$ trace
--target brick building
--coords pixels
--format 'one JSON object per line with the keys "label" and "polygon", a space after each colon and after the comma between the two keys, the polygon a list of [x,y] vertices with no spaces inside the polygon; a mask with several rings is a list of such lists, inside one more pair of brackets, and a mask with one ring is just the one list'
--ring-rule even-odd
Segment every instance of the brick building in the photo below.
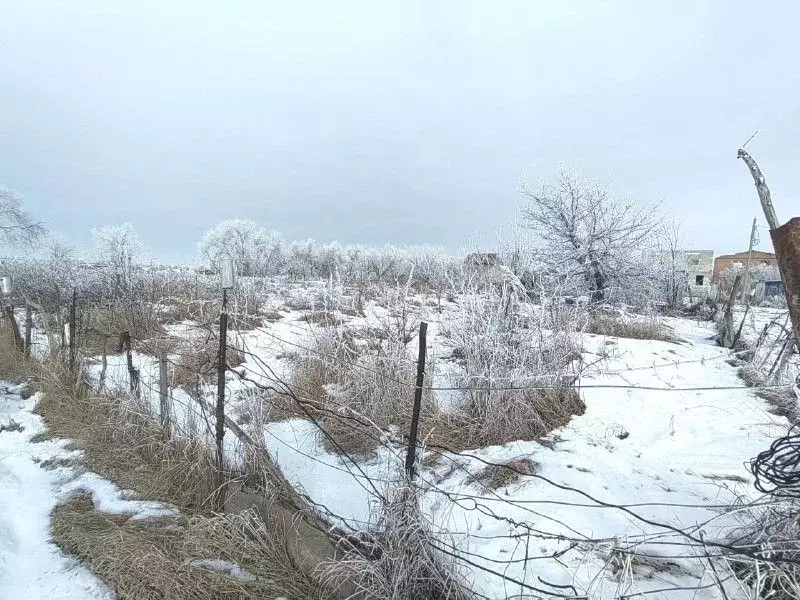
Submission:
{"label": "brick building", "polygon": [[[715,283],[719,282],[721,277],[722,272],[731,267],[736,266],[746,266],[748,255],[748,251],[744,251],[736,253],[717,256],[714,261],[713,278]],[[762,265],[772,265],[777,267],[777,259],[773,253],[753,250],[751,260],[751,266]]]}

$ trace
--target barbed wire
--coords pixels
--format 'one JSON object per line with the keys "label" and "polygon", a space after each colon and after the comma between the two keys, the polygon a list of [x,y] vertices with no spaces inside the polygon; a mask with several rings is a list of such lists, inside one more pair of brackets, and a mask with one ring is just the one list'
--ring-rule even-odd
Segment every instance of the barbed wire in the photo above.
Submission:
{"label": "barbed wire", "polygon": [[[664,528],[688,539],[698,548],[701,543],[705,548],[706,541],[700,536],[699,540],[686,530],[677,528],[671,525],[661,523],[641,517],[630,510],[625,505],[621,505],[604,502],[593,497],[582,490],[568,486],[559,485],[537,474],[532,474],[518,470],[505,463],[494,463],[473,455],[457,452],[443,446],[436,446],[428,445],[441,453],[439,454],[448,453],[454,455],[467,457],[473,460],[477,460],[489,466],[493,466],[516,471],[519,476],[535,477],[559,488],[581,494],[589,499],[598,507],[622,510],[635,518],[658,528]],[[754,388],[743,386],[737,386],[686,388],[676,388],[672,387],[668,388],[628,385],[622,386],[589,385],[585,386],[576,386],[579,388],[604,387],[634,389],[656,390],[661,391],[678,391],[746,389],[763,389],[784,388],[787,386],[761,386]],[[463,562],[467,562],[473,566],[482,570],[487,570],[509,582],[527,589],[541,593],[547,593],[553,598],[572,598],[575,596],[559,595],[553,595],[550,591],[526,584],[508,576],[485,568],[484,566],[478,565],[468,559],[454,555],[454,558]],[[680,587],[666,588],[663,590],[656,590],[646,591],[618,596],[620,599],[682,589],[692,590],[713,587],[716,583],[709,586],[697,587]],[[710,545],[721,550],[742,554],[742,547],[735,547],[725,544],[721,544],[717,542],[711,542]],[[486,388],[458,387],[443,387],[425,386],[425,389],[435,390],[442,389],[475,390],[486,391]],[[305,411],[307,416],[313,423],[317,429],[328,435],[323,426],[298,402],[298,406]],[[387,377],[378,371],[367,369],[387,380],[394,382],[409,388],[414,388],[414,385]],[[518,387],[507,388],[512,390],[529,389],[556,389],[551,386],[537,386],[528,388]],[[486,557],[473,553],[469,553],[469,555],[485,560],[491,560]],[[763,555],[756,554],[748,554],[760,560],[765,560]],[[321,353],[322,355],[339,361],[339,358],[329,354]],[[343,454],[356,466],[356,461],[343,452]],[[285,343],[291,343],[276,336],[272,336],[278,340]],[[358,478],[351,470],[345,469],[349,474]],[[312,349],[299,346],[297,346],[303,349],[314,353]],[[370,479],[367,474],[361,471],[363,477]],[[515,526],[525,526],[525,524],[521,524],[516,521]],[[485,497],[481,500],[496,500],[493,498],[487,498]],[[292,389],[287,386],[288,392],[293,393]],[[353,366],[363,367],[365,365],[360,365],[354,364]],[[155,391],[152,387],[147,386],[151,391]],[[496,387],[491,389],[505,389]],[[498,515],[494,515],[495,518],[500,518]],[[437,549],[442,552],[442,547]],[[327,466],[332,466],[326,463],[323,463]],[[554,501],[553,504],[561,504]],[[529,529],[528,536],[532,532]],[[334,439],[330,441],[335,444]]]}

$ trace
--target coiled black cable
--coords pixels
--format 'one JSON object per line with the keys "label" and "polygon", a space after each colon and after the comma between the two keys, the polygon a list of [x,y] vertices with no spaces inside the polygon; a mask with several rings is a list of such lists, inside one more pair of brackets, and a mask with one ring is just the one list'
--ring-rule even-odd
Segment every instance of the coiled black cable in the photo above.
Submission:
{"label": "coiled black cable", "polygon": [[800,434],[791,432],[787,435],[773,441],[770,447],[751,460],[750,469],[755,477],[755,486],[760,492],[785,497],[800,498]]}

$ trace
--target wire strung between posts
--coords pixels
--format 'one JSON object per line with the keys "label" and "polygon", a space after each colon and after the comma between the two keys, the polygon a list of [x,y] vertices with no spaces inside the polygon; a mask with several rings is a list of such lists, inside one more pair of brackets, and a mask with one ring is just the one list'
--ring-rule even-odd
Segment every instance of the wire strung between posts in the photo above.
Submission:
{"label": "wire strung between posts", "polygon": [[760,492],[785,497],[800,498],[800,434],[790,434],[774,440],[769,449],[762,452],[752,459],[750,466],[751,471],[755,477],[755,486]]}
{"label": "wire strung between posts", "polygon": [[[735,386],[666,387],[633,385],[627,384],[588,384],[574,386],[578,389],[635,389],[649,391],[716,391],[786,389],[788,385]],[[477,386],[423,386],[422,390],[437,391],[474,391],[478,392],[511,391],[519,392],[527,390],[559,390],[565,386],[550,385],[495,386],[491,385],[485,387]],[[416,388],[413,383],[404,382],[386,375],[377,370],[358,363],[344,360],[345,364],[361,370],[375,374],[385,380],[412,389]],[[268,332],[261,330],[265,334],[281,342],[332,360],[343,360],[340,358],[281,338]],[[545,379],[552,379],[551,375],[539,377]]]}

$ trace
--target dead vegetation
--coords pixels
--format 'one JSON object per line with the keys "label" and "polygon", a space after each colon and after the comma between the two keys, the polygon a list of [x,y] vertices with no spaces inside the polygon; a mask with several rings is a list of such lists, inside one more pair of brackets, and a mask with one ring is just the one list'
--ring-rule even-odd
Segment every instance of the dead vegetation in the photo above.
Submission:
{"label": "dead vegetation", "polygon": [[326,570],[326,581],[338,589],[343,585],[354,585],[356,593],[353,597],[367,600],[473,600],[477,597],[467,587],[464,574],[454,559],[438,549],[440,540],[430,532],[430,527],[418,507],[417,500],[412,490],[406,488],[395,491],[394,496],[383,506],[378,519],[370,531],[372,554],[371,558],[365,558],[361,553],[349,552],[340,560],[329,565]]}
{"label": "dead vegetation", "polygon": [[168,502],[177,506],[199,511],[206,510],[213,506],[216,490],[212,453],[200,439],[168,438],[147,405],[128,396],[77,393],[60,365],[46,364],[34,374],[36,386],[44,393],[35,410],[45,419],[50,436],[72,438],[83,452],[88,468],[116,482],[123,487],[136,490],[143,498]]}
{"label": "dead vegetation", "polygon": [[498,464],[489,465],[468,479],[468,483],[472,483],[476,482],[492,490],[497,490],[517,482],[525,475],[533,475],[538,472],[540,465],[528,458],[517,458]]}
{"label": "dead vegetation", "polygon": [[554,322],[548,313],[527,313],[517,306],[512,297],[501,295],[485,297],[464,294],[461,315],[446,327],[443,332],[459,357],[450,373],[455,409],[442,416],[445,425],[437,429],[448,447],[461,449],[503,444],[518,440],[535,440],[566,424],[575,414],[582,414],[585,409],[584,403],[572,385],[574,378],[572,364],[579,356],[579,338],[572,323],[562,323],[560,310]]}
{"label": "dead vegetation", "polygon": [[13,381],[19,381],[23,380],[30,367],[32,361],[25,358],[15,345],[12,329],[6,319],[0,316],[0,377]]}
{"label": "dead vegetation", "polygon": [[628,320],[605,315],[598,315],[588,321],[586,333],[612,337],[646,340],[652,340],[670,342],[677,342],[675,336],[662,324],[654,320],[643,321],[639,320]]}
{"label": "dead vegetation", "polygon": [[[265,476],[256,495],[231,488],[224,508],[236,514],[216,514],[219,479],[209,445],[199,438],[168,437],[146,404],[126,394],[116,395],[88,393],[83,376],[72,377],[60,362],[29,363],[25,375],[43,394],[36,409],[49,427],[35,442],[51,437],[71,437],[74,447],[81,450],[81,465],[117,483],[121,488],[134,490],[138,498],[168,503],[181,509],[181,516],[138,519],[95,511],[90,495],[81,492],[57,507],[52,514],[53,537],[62,550],[80,559],[122,599],[195,599],[288,597],[295,598],[329,598],[334,597],[312,572],[319,562],[334,559],[333,547],[325,536],[297,518],[297,511],[280,508],[273,499],[276,489],[265,462],[245,461],[254,472]],[[42,462],[41,468],[76,466],[72,458]]]}
{"label": "dead vegetation", "polygon": [[[407,355],[405,344],[395,339],[384,338],[378,346],[371,347],[358,341],[349,329],[331,327],[323,330],[314,338],[313,353],[307,353],[297,362],[291,386],[301,401],[312,403],[308,408],[318,418],[325,430],[320,440],[327,451],[362,456],[372,453],[379,444],[381,436],[392,427],[406,432],[410,422],[416,368],[413,360]],[[420,435],[424,437],[434,426],[435,417],[438,412],[433,394],[427,389],[423,399],[423,410],[420,426]],[[304,416],[293,399],[288,399],[290,409],[300,416]],[[426,370],[432,377],[434,365],[432,360]]]}
{"label": "dead vegetation", "polygon": [[466,392],[466,403],[456,412],[441,415],[433,439],[451,449],[460,450],[503,444],[520,440],[538,440],[557,428],[566,425],[573,416],[584,414],[585,404],[576,390],[572,386],[543,383],[544,389],[476,389]]}
{"label": "dead vegetation", "polygon": [[301,316],[298,320],[318,325],[322,327],[334,327],[342,324],[342,318],[334,312],[322,310],[320,311],[314,311],[308,312]]}
{"label": "dead vegetation", "polygon": [[106,514],[94,510],[91,495],[80,493],[56,507],[52,516],[53,536],[57,545],[66,552],[79,558],[99,577],[113,589],[121,600],[178,600],[257,599],[275,597],[330,599],[330,593],[294,561],[288,548],[291,538],[266,522],[252,510],[230,515],[132,519],[127,516]]}
{"label": "dead vegetation", "polygon": [[[219,353],[219,337],[214,331],[199,331],[193,332],[189,338],[178,341],[172,353],[173,357],[170,359],[171,375],[170,381],[173,386],[193,388],[200,382],[216,376]],[[235,341],[229,338],[226,353],[226,361],[229,368],[234,368],[242,364],[245,360],[245,354]]]}

